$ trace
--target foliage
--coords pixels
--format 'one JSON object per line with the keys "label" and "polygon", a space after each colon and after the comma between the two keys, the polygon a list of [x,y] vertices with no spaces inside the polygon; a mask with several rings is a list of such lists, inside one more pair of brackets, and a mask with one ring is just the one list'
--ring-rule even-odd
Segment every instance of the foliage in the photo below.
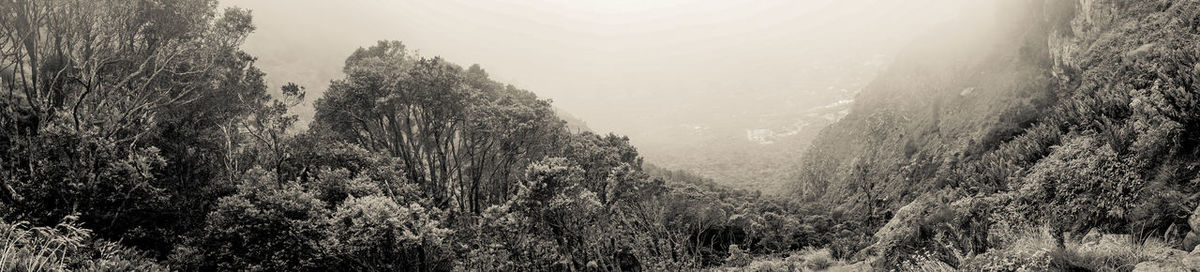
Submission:
{"label": "foliage", "polygon": [[[1172,1],[1123,2],[1119,1],[1093,1],[1083,5],[1052,1],[1004,2],[997,21],[988,24],[1000,28],[994,38],[953,31],[937,32],[936,44],[923,44],[903,55],[856,99],[855,107],[848,116],[825,130],[805,155],[792,190],[795,197],[843,207],[869,231],[885,226],[889,212],[921,198],[924,191],[953,190],[961,201],[986,201],[963,206],[932,205],[922,212],[952,211],[945,216],[907,222],[927,234],[896,251],[897,259],[913,258],[919,252],[931,252],[936,260],[961,269],[959,261],[1004,245],[990,240],[993,231],[1049,224],[1060,243],[1067,232],[1083,232],[1095,227],[1104,231],[1180,239],[1184,232],[1178,231],[1196,201],[1196,133],[1198,56],[1195,23],[1200,14],[1197,3]],[[999,263],[1036,257],[991,256]],[[1091,261],[1109,257],[1080,257]],[[1088,255],[1069,253],[1064,257]]]}
{"label": "foliage", "polygon": [[833,259],[828,249],[816,249],[810,248],[804,250],[775,254],[755,256],[743,255],[738,255],[744,257],[745,261],[733,262],[728,262],[723,266],[711,270],[714,271],[828,271],[856,271],[855,267],[845,265],[844,263]]}
{"label": "foliage", "polygon": [[[384,41],[350,53],[340,78],[316,101],[316,116],[309,128],[297,128],[292,108],[304,101],[305,89],[292,83],[280,87],[280,96],[271,97],[253,57],[237,49],[254,27],[248,10],[216,10],[216,1],[33,1],[15,0],[0,5],[0,214],[5,239],[0,268],[11,270],[143,270],[236,271],[410,270],[447,271],[693,270],[722,264],[756,270],[857,269],[872,263],[903,270],[940,271],[956,268],[1003,271],[1051,267],[1126,271],[1130,263],[1153,259],[1167,244],[1146,242],[1119,250],[1097,251],[1073,243],[1063,234],[1094,228],[1175,239],[1196,204],[1200,117],[1197,42],[1200,3],[1152,1],[1126,4],[1100,0],[1073,7],[1035,1],[1003,4],[998,38],[953,31],[904,57],[858,98],[851,115],[824,131],[798,167],[794,194],[782,197],[722,187],[693,174],[648,166],[626,136],[571,131],[546,98],[493,80],[478,64],[465,68],[437,57],[418,56],[398,41]],[[1051,223],[1046,237],[1012,231],[1040,223]],[[793,253],[782,260],[755,259]]]}
{"label": "foliage", "polygon": [[276,271],[281,270],[315,270],[321,263],[321,255],[329,211],[324,208],[325,204],[300,188],[299,184],[281,182],[268,172],[255,168],[240,185],[236,195],[223,197],[208,217],[207,223],[194,248],[183,248],[175,254],[196,254],[196,256],[178,256],[177,258],[194,258],[195,269],[208,270],[239,270],[243,269]]}
{"label": "foliage", "polygon": [[69,216],[54,227],[32,227],[23,222],[12,224],[0,221],[0,236],[3,242],[0,246],[0,270],[10,271],[168,271],[167,267],[161,266],[138,251],[125,248],[117,244],[93,238],[91,231],[79,227],[75,217]]}
{"label": "foliage", "polygon": [[943,272],[958,271],[950,265],[938,260],[938,258],[929,252],[915,254],[913,258],[905,261],[899,265],[892,271],[921,272]]}
{"label": "foliage", "polygon": [[360,198],[351,197],[341,204],[329,218],[329,222],[332,241],[325,241],[325,246],[337,263],[331,267],[354,268],[364,270],[376,269],[389,270],[400,270],[416,267],[430,267],[429,263],[437,263],[444,250],[444,240],[450,230],[439,227],[439,222],[431,218],[431,214],[436,214],[415,203],[411,203],[408,207],[401,206],[388,198],[379,196],[367,196]]}
{"label": "foliage", "polygon": [[[1131,271],[1136,264],[1146,261],[1166,261],[1170,258],[1186,255],[1186,252],[1176,250],[1157,238],[1142,239],[1119,235],[1106,235],[1112,237],[1128,237],[1128,239],[1098,237],[1091,242],[1086,238],[1077,240],[1073,239],[1067,240],[1064,246],[1060,247],[1050,227],[1042,227],[1035,229],[1017,229],[1006,231],[1003,245],[971,258],[966,262],[962,268],[975,271],[1036,271],[1059,270],[1114,271]],[[1178,255],[1172,256],[1170,251],[1178,251]]]}
{"label": "foliage", "polygon": [[122,240],[160,255],[169,250],[176,237],[199,225],[218,192],[224,189],[217,180],[223,171],[220,148],[222,127],[245,116],[251,109],[268,99],[261,81],[263,75],[252,64],[253,58],[237,49],[253,28],[248,11],[233,8],[218,13],[215,0],[161,1],[54,1],[9,1],[0,6],[0,87],[3,91],[0,97],[0,148],[4,182],[0,197],[12,210],[3,214],[6,219],[48,226],[68,214],[77,213],[82,224],[95,230],[98,237]]}
{"label": "foliage", "polygon": [[729,257],[726,258],[725,263],[727,265],[738,267],[743,267],[749,265],[751,261],[749,256],[746,252],[742,250],[736,245],[730,245],[729,250]]}
{"label": "foliage", "polygon": [[1021,193],[1029,195],[1031,202],[1040,204],[1029,208],[1047,211],[1046,217],[1064,221],[1054,225],[1069,231],[1082,232],[1093,227],[1107,227],[1128,225],[1127,215],[1136,203],[1142,199],[1140,192],[1146,183],[1130,171],[1131,167],[1119,158],[1110,146],[1096,146],[1095,141],[1087,136],[1067,140],[1063,145],[1056,147],[1052,153],[1031,169]]}
{"label": "foliage", "polygon": [[313,126],[330,133],[331,138],[353,144],[400,159],[407,179],[421,185],[423,190],[431,194],[439,208],[467,211],[478,214],[487,206],[503,202],[524,166],[551,154],[554,145],[566,135],[563,121],[557,119],[548,101],[538,99],[530,93],[489,80],[486,73],[476,65],[466,70],[438,58],[422,58],[408,52],[402,43],[394,41],[381,41],[377,45],[354,52],[347,60],[344,69],[347,78],[334,81],[323,97],[316,102],[317,114]]}

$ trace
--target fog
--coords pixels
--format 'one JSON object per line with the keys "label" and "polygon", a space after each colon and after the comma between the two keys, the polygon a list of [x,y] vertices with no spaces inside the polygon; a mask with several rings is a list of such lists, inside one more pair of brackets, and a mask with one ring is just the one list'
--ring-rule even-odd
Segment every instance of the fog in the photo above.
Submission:
{"label": "fog", "polygon": [[895,53],[914,42],[914,38],[969,14],[967,7],[983,1],[935,0],[902,1],[868,0],[747,1],[707,0],[667,0],[645,1],[615,0],[559,0],[317,1],[229,0],[221,5],[251,9],[257,28],[243,48],[256,57],[272,89],[290,81],[308,87],[308,103],[297,108],[303,128],[314,112],[310,103],[320,97],[331,79],[340,78],[344,59],[356,48],[372,45],[379,40],[398,40],[425,56],[440,56],[459,65],[480,64],[494,79],[526,89],[553,100],[556,107],[586,123],[595,132],[627,135],[647,161],[671,169],[689,170],[722,183],[770,191],[792,175],[790,166],[823,127],[844,115],[858,92],[888,65]]}
{"label": "fog", "polygon": [[0,271],[620,271],[958,271],[1005,270],[1056,271],[1200,271],[1200,11],[1198,0],[49,0],[0,0],[0,238]]}
{"label": "fog", "polygon": [[[384,39],[398,40],[427,56],[440,56],[459,64],[480,63],[495,79],[527,89],[554,100],[556,106],[586,121],[594,130],[636,135],[652,128],[683,123],[704,123],[702,114],[732,114],[783,107],[804,107],[826,104],[826,98],[806,99],[811,94],[841,88],[867,79],[852,77],[854,73],[877,68],[859,68],[866,61],[884,59],[914,35],[934,24],[951,19],[964,1],[946,0],[897,1],[872,0],[748,1],[704,0],[661,0],[651,1],[607,0],[471,1],[457,0],[415,1],[227,0],[222,5],[252,9],[257,30],[246,43],[245,50],[259,58],[258,64],[266,73],[273,88],[290,81],[306,86],[311,100],[318,98],[330,80],[340,76],[341,63],[352,50]],[[311,106],[300,109],[303,119],[311,116]]]}

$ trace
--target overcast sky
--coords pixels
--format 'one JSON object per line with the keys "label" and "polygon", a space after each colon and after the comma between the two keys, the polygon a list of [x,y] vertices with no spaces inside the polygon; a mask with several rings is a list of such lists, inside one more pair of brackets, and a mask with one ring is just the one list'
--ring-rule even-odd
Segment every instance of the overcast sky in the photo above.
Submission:
{"label": "overcast sky", "polygon": [[372,45],[376,40],[399,40],[426,56],[440,56],[465,66],[477,62],[497,80],[524,88],[555,101],[555,105],[583,119],[598,130],[627,133],[637,129],[632,118],[644,125],[678,121],[680,116],[710,108],[728,97],[775,97],[781,94],[813,92],[833,83],[825,82],[857,63],[843,63],[888,54],[931,25],[951,19],[966,0],[802,0],[786,1],[678,0],[338,0],[223,0],[222,5],[252,9],[257,28],[244,48],[257,57],[273,88],[289,80],[306,86],[312,99],[318,98],[330,79],[338,78],[343,61],[355,48]]}

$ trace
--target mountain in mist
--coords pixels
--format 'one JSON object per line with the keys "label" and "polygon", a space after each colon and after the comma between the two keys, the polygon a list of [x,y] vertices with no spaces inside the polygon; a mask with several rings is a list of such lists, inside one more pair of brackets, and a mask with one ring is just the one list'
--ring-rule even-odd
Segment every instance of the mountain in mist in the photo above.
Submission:
{"label": "mountain in mist", "polygon": [[[220,9],[214,0],[125,1],[17,0],[0,3],[0,271],[1200,271],[1200,33],[1200,1],[1039,0],[987,1],[966,5],[958,20],[930,30],[893,57],[873,50],[806,62],[806,87],[640,94],[614,87],[624,83],[650,89],[657,82],[688,81],[677,86],[721,87],[774,76],[794,71],[753,63],[706,67],[708,74],[633,64],[590,79],[600,97],[586,114],[559,109],[538,90],[520,88],[476,65],[463,65],[411,49],[408,43],[385,39],[330,51],[308,60],[263,61],[302,83],[271,84],[257,57],[242,47],[257,26],[249,9]],[[597,68],[530,51],[533,56],[501,54],[517,66],[532,58],[560,66],[539,75],[559,84],[579,80],[571,73]],[[402,18],[438,21],[459,30],[473,25],[445,18],[504,18],[449,1],[437,13]],[[733,52],[698,46],[686,60],[696,64],[739,51],[774,56],[745,46]],[[701,16],[744,4],[724,1],[696,8]],[[548,25],[519,20],[506,29],[536,33]],[[589,128],[626,123],[630,136],[594,131]],[[411,22],[402,28],[420,33],[455,33]],[[865,15],[889,15],[887,9],[865,9],[874,2],[855,2]],[[635,33],[618,40],[655,45],[655,40]],[[360,13],[339,3],[337,15],[352,21]],[[570,42],[584,44],[604,37],[568,35]],[[851,30],[872,25],[852,20],[836,26]],[[711,38],[712,45],[737,45],[744,40]],[[750,18],[762,10],[745,8],[736,15]],[[854,35],[834,31],[823,33],[853,41]],[[597,51],[562,51],[594,58]],[[793,42],[810,38],[779,31]],[[646,23],[667,30],[677,22]],[[604,122],[587,118],[608,109]],[[621,75],[631,71],[643,73],[638,81]],[[846,51],[875,46],[847,43]],[[723,32],[694,28],[702,36]],[[443,44],[462,50],[462,41]]]}
{"label": "mountain in mist", "polygon": [[588,127],[586,122],[571,114],[567,112],[562,109],[555,107],[553,109],[555,114],[566,123],[568,130],[578,133],[583,132],[595,132],[589,127]]}
{"label": "mountain in mist", "polygon": [[795,167],[804,151],[823,128],[848,114],[857,94],[874,76],[885,68],[890,59],[885,54],[839,57],[827,64],[814,60],[827,76],[823,78],[806,75],[797,77],[810,78],[809,82],[799,89],[761,90],[756,92],[737,93],[732,97],[694,103],[689,111],[680,111],[665,121],[654,121],[659,124],[634,130],[629,135],[649,161],[667,168],[685,170],[711,178],[717,183],[737,188],[773,194],[783,193],[788,180],[796,175]]}
{"label": "mountain in mist", "polygon": [[[824,130],[805,154],[792,188],[794,197],[828,204],[846,213],[858,215],[873,237],[862,237],[864,248],[855,258],[876,260],[880,264],[941,263],[967,270],[983,269],[1006,257],[1015,263],[1036,264],[1041,257],[1051,261],[1045,269],[1106,270],[1106,266],[1089,260],[1122,253],[1097,250],[1091,258],[1074,255],[1095,250],[1084,235],[1132,234],[1132,244],[1174,242],[1165,244],[1189,251],[1197,244],[1194,232],[1200,225],[1187,221],[1197,203],[1197,162],[1200,71],[1198,39],[1200,8],[1195,1],[997,1],[995,7],[930,33],[897,57],[891,66],[858,95],[849,115]],[[1167,268],[1181,259],[1152,254],[1145,260],[1122,259],[1130,266],[1143,261],[1159,262]],[[932,255],[921,257],[907,253],[925,251]],[[1035,230],[1048,226],[1045,237]]]}

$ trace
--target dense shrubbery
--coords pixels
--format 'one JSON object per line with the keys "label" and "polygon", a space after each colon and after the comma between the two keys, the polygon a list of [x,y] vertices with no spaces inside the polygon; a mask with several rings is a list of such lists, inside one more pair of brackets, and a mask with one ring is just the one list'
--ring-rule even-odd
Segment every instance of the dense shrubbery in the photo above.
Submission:
{"label": "dense shrubbery", "polygon": [[[1150,254],[1173,243],[1144,243],[1130,251],[1101,253],[1078,246],[1066,234],[1097,230],[1176,239],[1195,230],[1184,221],[1196,205],[1200,112],[1200,56],[1196,39],[1200,8],[1196,2],[1094,2],[1086,7],[1050,2],[1012,3],[997,31],[1009,34],[984,39],[967,30],[904,59],[859,98],[853,113],[827,130],[806,155],[793,198],[781,198],[720,187],[701,177],[644,164],[625,136],[571,133],[549,104],[532,93],[494,81],[477,65],[464,68],[441,59],[416,56],[400,43],[387,41],[355,51],[346,59],[344,73],[317,102],[315,119],[308,129],[292,127],[298,119],[287,110],[304,99],[303,88],[289,83],[273,99],[253,58],[237,49],[253,27],[248,11],[231,8],[217,15],[215,1],[53,1],[13,1],[0,7],[0,146],[0,215],[3,229],[5,241],[0,267],[7,270],[97,268],[101,270],[251,270],[282,271],[367,270],[477,271],[682,270],[721,265],[761,269],[822,269],[849,260],[864,265],[938,271],[954,268],[1005,271],[1021,269],[1018,262],[1042,267],[1108,269],[1151,258]],[[1017,231],[1048,223],[1044,236]],[[778,261],[754,257],[792,255]]]}
{"label": "dense shrubbery", "polygon": [[[1040,260],[1048,255],[1025,249],[994,250],[1007,246],[996,238],[1008,232],[1045,225],[1051,227],[1052,247],[1069,243],[1070,233],[1081,234],[1092,230],[1182,240],[1190,228],[1185,221],[1196,203],[1197,128],[1200,55],[1195,38],[1200,32],[1193,23],[1200,19],[1200,5],[1185,1],[1090,1],[1083,4],[1069,1],[1006,2],[995,24],[1003,35],[973,38],[974,31],[937,31],[937,44],[908,52],[857,99],[856,108],[849,116],[826,130],[806,156],[794,191],[798,196],[849,208],[870,228],[886,234],[894,224],[914,233],[893,243],[904,250],[878,252],[882,265],[893,266],[923,262],[912,258],[930,258],[952,266],[996,270],[1013,268],[1004,263]],[[881,205],[887,209],[911,208],[909,220],[898,214],[890,221],[873,219]],[[1073,253],[1052,255],[1056,261],[1073,258]],[[945,195],[924,193],[939,190],[951,193],[948,200]]]}
{"label": "dense shrubbery", "polygon": [[[157,269],[159,263],[181,270],[323,271],[328,270],[626,270],[630,269],[677,270],[723,263],[730,247],[741,247],[746,255],[779,252],[826,244],[835,219],[826,212],[779,199],[722,188],[687,173],[645,169],[640,157],[624,136],[570,133],[547,101],[523,90],[491,80],[480,66],[464,68],[440,59],[417,56],[398,42],[384,42],[355,51],[347,59],[343,79],[336,80],[317,102],[317,115],[308,130],[293,127],[298,118],[287,111],[304,99],[303,87],[290,84],[281,87],[281,96],[270,97],[254,59],[237,49],[253,27],[247,10],[229,9],[218,16],[214,0],[136,2],[18,1],[0,6],[0,48],[6,57],[0,59],[0,113],[3,186],[0,196],[3,220],[47,227],[77,213],[78,222],[52,228],[10,227],[6,257],[18,269],[112,265],[136,270]],[[145,259],[124,246],[148,251]],[[60,43],[88,38],[93,43]]]}

